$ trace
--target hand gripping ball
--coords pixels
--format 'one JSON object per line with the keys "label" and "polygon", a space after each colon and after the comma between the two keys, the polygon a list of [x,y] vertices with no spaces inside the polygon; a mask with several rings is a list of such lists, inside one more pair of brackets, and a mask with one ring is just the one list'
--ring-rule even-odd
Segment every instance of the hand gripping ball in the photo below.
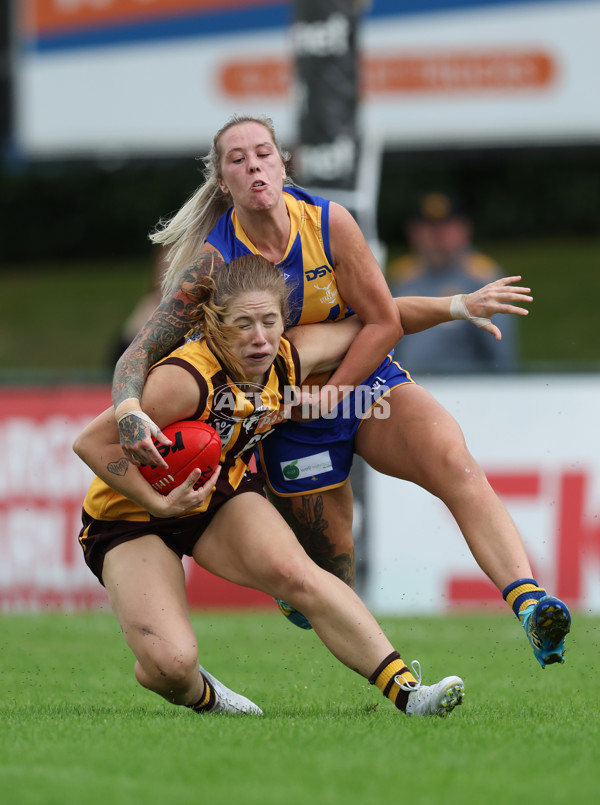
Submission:
{"label": "hand gripping ball", "polygon": [[162,495],[166,495],[185,481],[194,468],[199,468],[203,472],[199,480],[194,486],[195,489],[205,483],[219,464],[222,446],[219,434],[207,423],[195,420],[184,420],[169,425],[162,429],[163,434],[172,441],[172,445],[163,445],[154,440],[154,445],[169,467],[168,471],[159,466],[141,465],[139,468],[144,478]]}

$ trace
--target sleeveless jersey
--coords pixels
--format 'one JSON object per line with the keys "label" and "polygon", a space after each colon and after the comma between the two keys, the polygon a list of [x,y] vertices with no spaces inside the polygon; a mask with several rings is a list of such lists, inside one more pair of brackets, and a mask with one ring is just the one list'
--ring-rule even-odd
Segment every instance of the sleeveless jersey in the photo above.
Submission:
{"label": "sleeveless jersey", "polygon": [[[340,296],[337,286],[330,246],[329,219],[329,200],[311,195],[299,188],[286,186],[283,193],[291,224],[290,238],[284,257],[277,265],[281,271],[291,292],[290,299],[290,317],[287,326],[342,319],[353,312]],[[234,210],[230,208],[216,223],[206,240],[218,250],[227,263],[240,256],[260,253],[247,237],[238,220]]]}
{"label": "sleeveless jersey", "polygon": [[[240,484],[245,474],[257,443],[269,434],[274,426],[286,418],[282,408],[286,387],[299,386],[300,368],[297,350],[286,338],[282,337],[277,357],[272,367],[265,385],[245,384],[242,389],[231,380],[222,364],[210,350],[204,340],[187,342],[155,365],[173,364],[188,370],[197,382],[200,392],[200,402],[197,410],[191,418],[206,422],[216,429],[222,440],[221,471],[215,489],[200,507],[189,511],[183,517],[191,516],[217,507],[227,500]],[[147,521],[151,518],[149,513],[113,489],[97,477],[92,482],[82,508],[96,520],[124,520]]]}

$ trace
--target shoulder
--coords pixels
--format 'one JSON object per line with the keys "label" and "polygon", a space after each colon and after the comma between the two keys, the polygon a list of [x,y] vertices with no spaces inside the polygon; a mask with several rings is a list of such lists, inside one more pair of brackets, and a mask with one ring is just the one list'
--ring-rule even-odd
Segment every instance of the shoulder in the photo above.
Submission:
{"label": "shoulder", "polygon": [[219,233],[224,231],[230,226],[233,207],[232,205],[223,213],[219,216],[209,232],[209,237],[214,233]]}
{"label": "shoulder", "polygon": [[366,243],[364,236],[356,220],[347,208],[336,202],[331,202],[329,209],[329,229],[330,235],[335,246],[336,251],[343,252],[351,251]]}
{"label": "shoulder", "polygon": [[226,256],[234,236],[234,229],[232,221],[232,212],[233,208],[231,207],[219,217],[207,235],[203,249],[207,247],[219,250],[224,256]]}
{"label": "shoulder", "polygon": [[158,425],[190,417],[197,414],[202,400],[206,398],[207,382],[206,366],[194,359],[194,350],[186,344],[171,353],[153,367],[149,374],[148,379],[143,391],[142,404],[151,416],[156,413]]}
{"label": "shoulder", "polygon": [[295,199],[299,202],[304,203],[308,205],[326,208],[331,204],[330,200],[322,197],[313,195],[302,188],[295,185],[285,185],[283,189],[284,194]]}
{"label": "shoulder", "polygon": [[301,376],[300,365],[300,355],[297,347],[285,334],[281,338],[278,353],[278,360],[284,364],[286,375],[286,382],[292,385],[298,384]]}
{"label": "shoulder", "polygon": [[208,275],[216,268],[223,264],[225,260],[222,252],[206,241],[194,263],[182,271],[178,283],[178,287],[180,300],[184,300],[186,306],[192,307],[196,305],[196,300],[199,280]]}
{"label": "shoulder", "polygon": [[195,339],[190,338],[171,352],[151,369],[154,371],[168,367],[196,376],[208,377],[215,373],[220,367],[218,360],[211,351],[203,338]]}

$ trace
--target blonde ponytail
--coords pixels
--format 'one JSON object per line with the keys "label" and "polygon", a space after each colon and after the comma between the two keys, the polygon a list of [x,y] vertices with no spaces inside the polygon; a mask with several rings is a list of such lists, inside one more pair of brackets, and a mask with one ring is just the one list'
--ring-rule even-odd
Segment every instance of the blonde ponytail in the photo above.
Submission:
{"label": "blonde ponytail", "polygon": [[224,194],[219,186],[215,175],[202,184],[172,218],[166,221],[160,221],[155,232],[150,235],[150,239],[153,243],[171,247],[167,250],[167,259],[169,266],[164,275],[162,283],[162,292],[166,295],[175,289],[182,271],[195,263],[208,234],[219,218],[231,205],[230,196]]}

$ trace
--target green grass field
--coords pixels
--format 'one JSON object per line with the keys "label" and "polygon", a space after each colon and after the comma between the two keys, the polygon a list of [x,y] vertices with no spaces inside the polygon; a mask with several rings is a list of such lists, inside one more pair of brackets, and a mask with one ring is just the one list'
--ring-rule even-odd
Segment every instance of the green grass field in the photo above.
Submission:
{"label": "green grass field", "polygon": [[[333,659],[314,636],[290,626],[277,614],[195,614],[202,663],[225,682],[263,706],[265,718],[201,717],[170,705],[139,687],[132,676],[133,660],[112,614],[2,615],[0,622],[0,802],[10,805],[226,805],[355,805],[380,801],[415,805],[480,805],[488,802],[597,803],[600,753],[600,618],[575,617],[565,666],[540,670],[518,623],[508,613],[381,621],[406,661],[420,659],[427,683],[454,672],[465,678],[466,702],[447,719],[405,719],[374,688]],[[0,276],[0,379],[59,380],[111,373],[106,360],[113,337],[145,287],[150,266],[136,261],[68,266],[4,267]],[[509,273],[521,273],[534,290],[535,307],[521,329],[525,365],[599,368],[596,310],[600,287],[600,239],[573,242],[501,244],[489,249]]]}
{"label": "green grass field", "polygon": [[600,754],[600,690],[596,679],[600,656],[600,618],[574,617],[566,665],[539,669],[518,623],[507,613],[437,618],[381,619],[383,626],[406,660],[420,658],[427,682],[453,672],[463,676],[467,691],[464,704],[447,719],[407,719],[361,678],[335,661],[313,634],[296,629],[274,613],[196,613],[193,618],[204,666],[264,707],[264,718],[223,715],[202,717],[170,705],[136,685],[132,658],[112,614],[3,615],[1,628],[0,793],[5,805],[98,805],[230,803],[249,805],[405,802],[414,805],[466,805],[490,802],[596,803]]}
{"label": "green grass field", "polygon": [[[112,373],[109,358],[112,345],[121,325],[139,298],[147,289],[151,269],[150,261],[138,260],[93,261],[77,264],[48,264],[28,266],[3,266],[0,271],[0,359],[1,379],[43,379],[55,381],[65,377],[110,379]],[[600,295],[600,238],[557,239],[535,241],[508,241],[476,244],[498,260],[507,275],[523,275],[523,283],[532,287],[534,300],[530,315],[520,323],[521,357],[525,369],[548,368],[598,370],[600,366],[596,319],[597,300]],[[397,250],[390,250],[390,260]]]}

